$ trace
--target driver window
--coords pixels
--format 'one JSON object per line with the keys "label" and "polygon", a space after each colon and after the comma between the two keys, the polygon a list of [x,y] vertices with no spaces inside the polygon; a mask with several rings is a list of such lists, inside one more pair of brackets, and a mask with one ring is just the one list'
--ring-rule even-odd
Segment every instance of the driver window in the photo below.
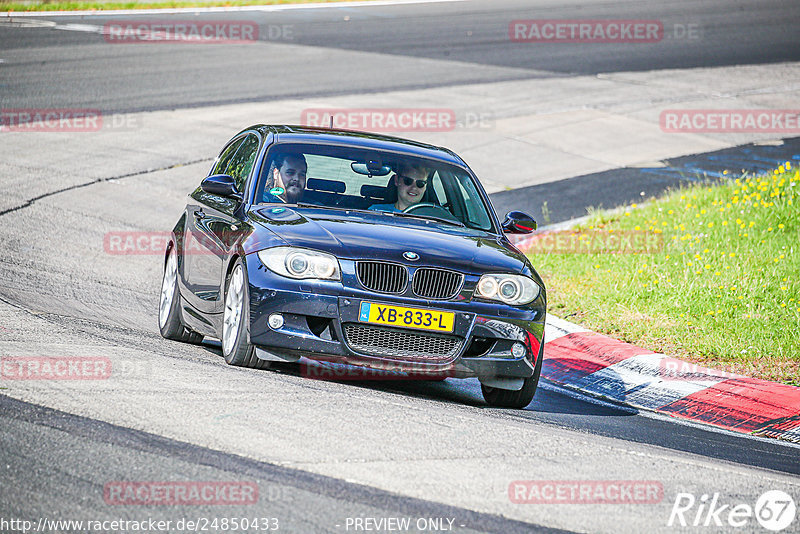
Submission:
{"label": "driver window", "polygon": [[258,135],[249,134],[245,139],[227,167],[227,172],[234,180],[238,191],[242,192],[245,186],[246,180],[249,175],[254,163],[258,151],[259,143]]}
{"label": "driver window", "polygon": [[230,143],[220,154],[217,158],[211,174],[223,174],[228,165],[229,162],[243,141],[243,138],[239,138]]}
{"label": "driver window", "polygon": [[478,225],[479,228],[486,229],[491,228],[491,223],[485,211],[481,209],[482,202],[478,193],[471,179],[467,176],[461,174],[455,181],[461,193],[467,212],[467,220]]}

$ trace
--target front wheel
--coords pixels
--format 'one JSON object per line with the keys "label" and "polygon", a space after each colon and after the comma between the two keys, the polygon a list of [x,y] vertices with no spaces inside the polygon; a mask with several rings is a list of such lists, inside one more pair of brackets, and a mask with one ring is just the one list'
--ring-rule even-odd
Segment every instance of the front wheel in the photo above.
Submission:
{"label": "front wheel", "polygon": [[522,387],[519,391],[506,390],[492,387],[481,384],[481,388],[484,399],[490,406],[503,408],[522,409],[528,406],[532,400],[536,392],[541,372],[544,344],[542,341],[533,375],[525,379]]}
{"label": "front wheel", "polygon": [[250,343],[249,298],[248,283],[244,263],[238,258],[226,281],[225,302],[223,317],[222,348],[224,359],[229,365],[252,368],[264,369],[269,366],[268,362],[260,359],[255,355],[254,347]]}
{"label": "front wheel", "polygon": [[177,254],[174,247],[169,251],[162,280],[159,309],[159,321],[160,333],[164,338],[183,342],[198,343],[203,340],[203,336],[187,329],[183,324],[180,313],[180,296],[177,282],[178,272]]}

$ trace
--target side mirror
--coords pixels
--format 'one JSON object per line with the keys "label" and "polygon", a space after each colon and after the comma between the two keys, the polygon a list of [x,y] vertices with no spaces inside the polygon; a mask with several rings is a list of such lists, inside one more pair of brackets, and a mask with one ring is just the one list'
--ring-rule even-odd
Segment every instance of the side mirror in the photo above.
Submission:
{"label": "side mirror", "polygon": [[201,183],[201,189],[208,193],[228,198],[233,198],[239,200],[243,199],[241,194],[237,189],[234,180],[230,175],[220,174],[206,177]]}
{"label": "side mirror", "polygon": [[537,229],[537,223],[531,216],[523,212],[517,211],[510,211],[507,214],[502,226],[503,231],[507,233],[527,234]]}

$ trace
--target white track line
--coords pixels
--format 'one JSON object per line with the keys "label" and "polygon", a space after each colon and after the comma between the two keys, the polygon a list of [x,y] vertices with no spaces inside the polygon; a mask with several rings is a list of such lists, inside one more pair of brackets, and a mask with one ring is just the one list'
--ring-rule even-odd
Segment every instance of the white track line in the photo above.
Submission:
{"label": "white track line", "polygon": [[71,16],[105,16],[165,14],[205,13],[255,11],[264,12],[270,12],[311,9],[331,9],[422,4],[433,3],[462,2],[467,0],[377,0],[373,1],[336,2],[318,3],[240,6],[222,7],[202,7],[155,9],[107,10],[77,11],[50,11],[28,12],[0,12],[0,16],[9,17],[48,17]]}

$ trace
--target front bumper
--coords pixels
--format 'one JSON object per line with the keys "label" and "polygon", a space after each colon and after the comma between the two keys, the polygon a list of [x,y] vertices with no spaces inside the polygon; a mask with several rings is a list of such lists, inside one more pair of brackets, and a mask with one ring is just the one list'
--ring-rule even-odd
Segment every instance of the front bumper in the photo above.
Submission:
{"label": "front bumper", "polygon": [[[544,308],[535,304],[527,309],[514,308],[499,304],[463,301],[431,301],[378,294],[344,286],[339,282],[287,279],[268,270],[254,254],[247,257],[250,297],[250,339],[254,345],[271,353],[290,358],[304,357],[321,361],[332,361],[376,369],[410,372],[420,376],[485,377],[505,377],[526,378],[532,376],[544,334]],[[363,300],[378,303],[452,312],[456,314],[452,336],[405,328],[377,327],[359,321],[359,309]],[[378,330],[396,342],[397,353],[389,350],[377,354],[354,348],[346,332],[365,327]],[[426,335],[435,343],[443,337],[453,337],[452,350],[437,357],[414,357],[403,351],[410,342],[425,342]],[[268,316],[279,312],[285,321],[279,329],[269,327]],[[515,358],[511,353],[511,346],[519,341],[527,348],[523,357]],[[347,269],[346,262],[342,262],[342,270]]]}

